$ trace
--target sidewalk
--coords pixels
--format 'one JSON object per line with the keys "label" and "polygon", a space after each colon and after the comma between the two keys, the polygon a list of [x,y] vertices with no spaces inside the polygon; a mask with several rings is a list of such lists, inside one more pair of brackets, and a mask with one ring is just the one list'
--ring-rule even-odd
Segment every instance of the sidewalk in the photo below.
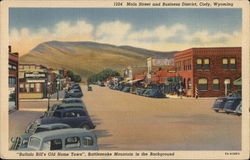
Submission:
{"label": "sidewalk", "polygon": [[[183,96],[181,97],[177,95],[172,95],[166,94],[167,99],[168,98],[169,98],[173,99],[171,98],[175,99],[197,99],[195,97],[189,97]],[[210,99],[215,99],[218,97],[201,97],[197,98],[198,99],[203,99],[201,100]]]}
{"label": "sidewalk", "polygon": [[[45,98],[41,99],[21,99],[18,101],[22,102],[26,102],[35,101],[33,102],[42,101],[48,101],[48,98]],[[63,100],[65,95],[65,92],[66,91],[62,90],[58,92],[59,98],[59,100]],[[53,93],[50,97],[50,101],[57,101],[57,92],[55,93]]]}

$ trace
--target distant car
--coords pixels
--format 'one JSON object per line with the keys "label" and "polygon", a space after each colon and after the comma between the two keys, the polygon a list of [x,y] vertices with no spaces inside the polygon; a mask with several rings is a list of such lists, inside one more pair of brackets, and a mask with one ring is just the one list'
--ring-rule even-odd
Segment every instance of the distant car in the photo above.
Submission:
{"label": "distant car", "polygon": [[41,118],[44,117],[53,116],[54,112],[57,110],[69,108],[79,108],[83,109],[87,112],[86,106],[82,103],[67,103],[69,104],[65,103],[61,103],[59,104],[55,104],[51,107],[50,107],[48,111],[47,110]]}
{"label": "distant car", "polygon": [[36,133],[42,132],[55,130],[62,129],[71,128],[70,126],[66,124],[58,123],[42,125],[37,125],[36,123],[32,123],[27,126],[27,127],[24,134],[23,134],[19,137],[12,137],[11,140],[12,144],[10,148],[10,150],[16,150],[24,148],[27,148],[28,142],[30,136]]}
{"label": "distant car", "polygon": [[124,86],[122,90],[124,92],[130,92],[130,88],[132,87],[129,86]]}
{"label": "distant car", "polygon": [[68,91],[72,89],[78,89],[82,91],[80,86],[78,85],[80,84],[73,84],[72,86],[68,88]]}
{"label": "distant car", "polygon": [[93,90],[91,86],[88,86],[88,91],[92,91]]}
{"label": "distant car", "polygon": [[227,97],[220,97],[216,99],[213,105],[213,110],[217,112],[219,112],[221,109],[222,111],[227,100]]}
{"label": "distant car", "polygon": [[227,100],[223,109],[227,114],[232,113],[236,110],[236,108],[241,102],[241,98],[232,97],[228,97],[230,98],[227,98]]}
{"label": "distant car", "polygon": [[65,98],[62,102],[63,103],[67,103],[65,104],[72,103],[83,103],[81,98]]}
{"label": "distant car", "polygon": [[99,86],[104,87],[105,87],[105,84],[102,82],[98,84]]}
{"label": "distant car", "polygon": [[143,95],[148,97],[157,98],[164,98],[165,96],[160,89],[146,89],[146,91],[144,91]]}
{"label": "distant car", "polygon": [[24,150],[34,151],[38,151],[43,150],[43,151],[48,150],[98,150],[97,138],[95,134],[91,131],[87,131],[82,129],[62,129],[64,130],[60,130],[45,132],[38,133],[31,136],[28,143],[28,147]]}
{"label": "distant car", "polygon": [[64,108],[66,109],[61,109],[54,111],[52,116],[49,116],[38,119],[34,122],[38,125],[47,124],[58,123],[62,123],[67,124],[73,128],[93,129],[95,128],[95,126],[92,122],[89,116],[86,111],[81,108]]}
{"label": "distant car", "polygon": [[135,94],[139,95],[143,95],[143,93],[147,90],[144,88],[139,88],[138,90],[137,88],[137,93]]}
{"label": "distant car", "polygon": [[82,91],[78,89],[73,89],[69,90],[67,93],[66,91],[65,98],[71,98],[69,97],[74,98],[79,98],[83,96]]}

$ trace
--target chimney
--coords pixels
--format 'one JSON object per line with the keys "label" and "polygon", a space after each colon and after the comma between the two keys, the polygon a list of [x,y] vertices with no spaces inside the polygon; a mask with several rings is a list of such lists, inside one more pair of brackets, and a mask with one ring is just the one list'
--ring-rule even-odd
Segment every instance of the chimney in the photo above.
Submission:
{"label": "chimney", "polygon": [[8,46],[9,52],[10,54],[11,52],[11,46]]}

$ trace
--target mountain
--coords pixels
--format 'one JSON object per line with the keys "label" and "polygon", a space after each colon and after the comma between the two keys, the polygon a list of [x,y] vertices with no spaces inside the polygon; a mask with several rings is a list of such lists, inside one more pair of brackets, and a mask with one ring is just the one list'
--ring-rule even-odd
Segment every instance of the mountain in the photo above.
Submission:
{"label": "mountain", "polygon": [[40,44],[34,48],[28,53],[21,57],[20,58],[20,63],[24,63],[41,64],[53,68],[64,68],[72,71],[80,75],[84,78],[101,71],[106,68],[111,68],[118,71],[122,71],[123,68],[127,66],[146,66],[146,58],[151,57],[157,58],[162,57],[170,58],[175,52],[162,52],[143,49],[130,46],[117,46],[109,44],[98,43],[94,42],[68,42],[52,41],[48,41]]}

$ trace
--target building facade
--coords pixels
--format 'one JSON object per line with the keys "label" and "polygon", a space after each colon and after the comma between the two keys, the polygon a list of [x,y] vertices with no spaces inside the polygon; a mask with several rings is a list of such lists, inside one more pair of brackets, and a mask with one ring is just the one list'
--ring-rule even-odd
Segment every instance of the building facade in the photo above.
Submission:
{"label": "building facade", "polygon": [[35,64],[19,64],[19,98],[22,99],[44,98],[47,97],[47,88],[48,72],[47,68],[41,65]]}
{"label": "building facade", "polygon": [[233,82],[241,77],[241,47],[226,47],[222,48],[193,48],[179,52],[174,55],[174,59],[176,71],[176,76],[182,77],[181,83],[185,93],[188,96],[193,97],[197,96],[202,97],[216,97],[228,95],[230,93],[239,91],[239,88]]}
{"label": "building facade", "polygon": [[19,103],[18,105],[19,92],[18,87],[19,83],[18,78],[18,72],[19,58],[18,53],[14,52],[11,51],[11,46],[9,46],[9,61],[8,65],[9,73],[8,81],[9,95],[9,108],[14,108],[18,109]]}

